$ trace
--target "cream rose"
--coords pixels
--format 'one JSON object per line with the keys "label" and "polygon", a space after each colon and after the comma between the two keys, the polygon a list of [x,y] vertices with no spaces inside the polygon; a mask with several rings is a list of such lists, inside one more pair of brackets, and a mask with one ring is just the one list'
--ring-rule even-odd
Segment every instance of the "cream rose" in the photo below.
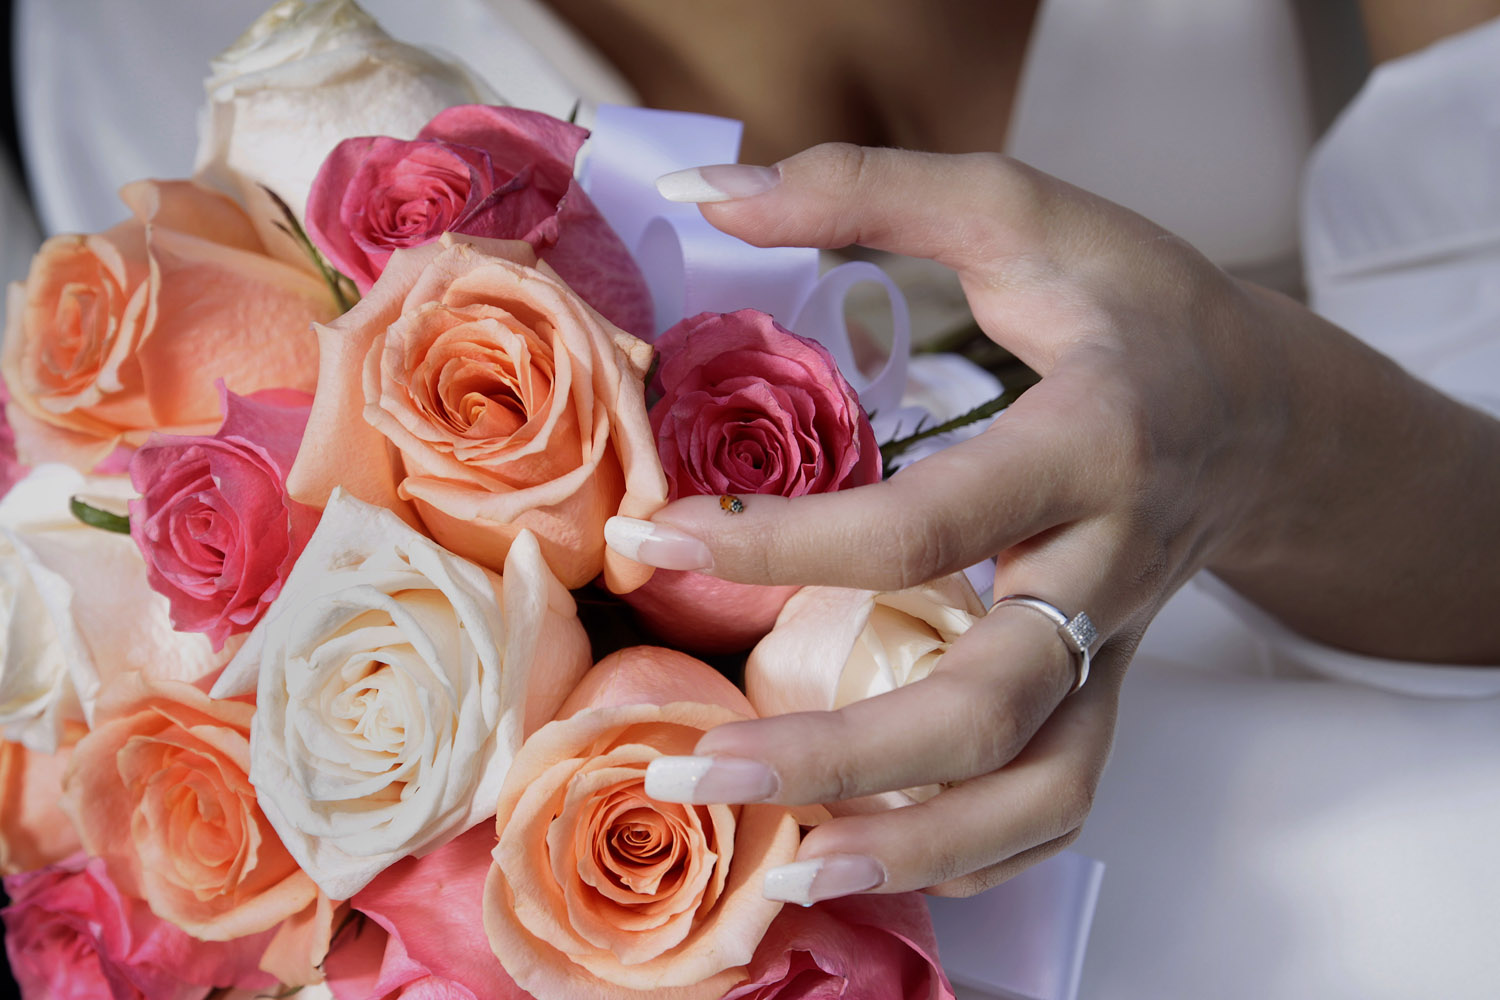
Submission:
{"label": "cream rose", "polygon": [[517,537],[500,577],[450,553],[390,513],[337,492],[276,601],[213,689],[217,698],[257,691],[250,772],[262,808],[296,861],[332,899],[347,899],[387,866],[405,856],[426,853],[492,814],[501,782],[525,734],[550,718],[589,665],[589,645],[571,597],[548,571],[529,532]]}
{"label": "cream rose", "polygon": [[[986,613],[984,606],[963,574],[954,574],[921,586],[891,593],[829,587],[805,587],[788,601],[771,632],[754,648],[747,659],[745,679],[747,696],[761,716],[803,711],[828,711],[917,682],[931,674],[950,645]],[[829,805],[835,811],[863,811],[900,806],[929,798],[938,790],[933,785]]]}
{"label": "cream rose", "polygon": [[350,0],[282,0],[258,19],[235,43],[214,59],[206,82],[207,104],[201,115],[196,168],[199,179],[236,196],[249,207],[262,238],[282,255],[301,256],[273,226],[280,218],[259,187],[263,184],[277,193],[302,220],[310,186],[326,156],[341,140],[365,134],[411,138],[439,112],[453,105],[502,103],[481,79],[460,65],[395,40]]}
{"label": "cream rose", "polygon": [[54,752],[67,722],[88,720],[103,680],[137,669],[159,678],[195,681],[212,673],[225,663],[231,651],[216,655],[205,637],[174,632],[166,600],[149,589],[144,563],[131,537],[85,526],[70,514],[69,499],[77,493],[129,496],[128,480],[84,476],[63,465],[42,465],[0,501],[0,735],[42,753]]}

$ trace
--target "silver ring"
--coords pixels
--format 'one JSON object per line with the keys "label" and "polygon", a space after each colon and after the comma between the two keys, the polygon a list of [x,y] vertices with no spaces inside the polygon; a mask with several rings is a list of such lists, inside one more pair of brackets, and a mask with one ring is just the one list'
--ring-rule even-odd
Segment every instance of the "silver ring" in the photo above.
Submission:
{"label": "silver ring", "polygon": [[1069,693],[1077,692],[1086,681],[1089,673],[1092,647],[1098,638],[1098,631],[1086,613],[1081,612],[1071,617],[1049,602],[1030,595],[1014,594],[998,599],[992,607],[991,611],[1008,604],[1028,608],[1044,615],[1056,626],[1057,633],[1076,660],[1076,679]]}

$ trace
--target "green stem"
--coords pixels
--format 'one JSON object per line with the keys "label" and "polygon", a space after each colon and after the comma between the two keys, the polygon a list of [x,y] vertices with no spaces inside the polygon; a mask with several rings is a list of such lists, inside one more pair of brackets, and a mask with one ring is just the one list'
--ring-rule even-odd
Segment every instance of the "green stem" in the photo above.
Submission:
{"label": "green stem", "polygon": [[86,525],[115,533],[130,534],[129,518],[115,513],[92,506],[74,496],[70,501],[70,510],[74,517]]}
{"label": "green stem", "polygon": [[352,282],[330,265],[312,242],[289,205],[271,188],[260,185],[282,214],[285,221],[273,223],[293,239],[312,261],[332,293],[342,312],[346,312],[359,300]]}
{"label": "green stem", "polygon": [[893,461],[918,442],[952,431],[995,415],[1015,402],[1034,382],[1004,391],[1001,395],[947,421],[925,428],[905,437],[894,439],[880,446],[885,476],[889,476],[893,470]]}

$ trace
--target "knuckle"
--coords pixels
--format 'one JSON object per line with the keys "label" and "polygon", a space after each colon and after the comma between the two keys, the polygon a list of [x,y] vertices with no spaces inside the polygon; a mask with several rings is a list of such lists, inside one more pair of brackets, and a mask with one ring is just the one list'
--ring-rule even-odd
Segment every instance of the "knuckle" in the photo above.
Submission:
{"label": "knuckle", "polygon": [[1095,781],[1089,776],[1075,775],[1064,780],[1056,792],[1054,800],[1057,818],[1055,829],[1064,834],[1070,831],[1076,835],[1091,811],[1097,786]]}
{"label": "knuckle", "polygon": [[967,898],[981,893],[1004,881],[1004,877],[997,874],[992,874],[993,869],[986,869],[934,885],[924,890],[927,894],[944,898]]}
{"label": "knuckle", "polygon": [[932,517],[922,506],[903,506],[893,522],[894,559],[890,561],[888,571],[881,582],[884,589],[900,590],[918,586],[940,575],[952,561],[958,544],[951,526],[944,520]]}

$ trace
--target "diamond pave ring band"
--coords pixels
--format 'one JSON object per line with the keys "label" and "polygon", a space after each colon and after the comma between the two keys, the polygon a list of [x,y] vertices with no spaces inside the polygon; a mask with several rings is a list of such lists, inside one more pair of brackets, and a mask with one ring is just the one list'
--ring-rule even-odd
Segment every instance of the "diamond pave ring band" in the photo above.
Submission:
{"label": "diamond pave ring band", "polygon": [[1089,673],[1092,647],[1098,638],[1098,632],[1086,613],[1081,612],[1070,617],[1054,605],[1034,596],[1022,594],[1012,594],[996,600],[991,611],[1008,604],[1027,608],[1042,614],[1055,625],[1058,634],[1073,656],[1076,664],[1076,679],[1069,693],[1077,692],[1086,681]]}

